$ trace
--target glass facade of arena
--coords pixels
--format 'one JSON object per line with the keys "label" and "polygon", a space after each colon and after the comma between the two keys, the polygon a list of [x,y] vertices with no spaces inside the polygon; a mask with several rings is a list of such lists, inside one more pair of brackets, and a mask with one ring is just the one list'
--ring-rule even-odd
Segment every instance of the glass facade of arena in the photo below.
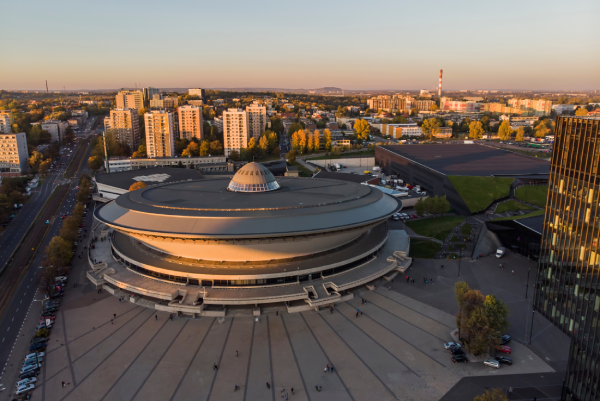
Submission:
{"label": "glass facade of arena", "polygon": [[599,281],[600,253],[598,242],[600,235],[600,180],[599,176],[600,150],[599,118],[559,117],[556,121],[554,149],[552,159],[548,195],[534,303],[534,308],[570,337],[571,343],[568,367],[563,394],[563,400],[600,400],[600,360],[599,356],[600,334],[600,285]]}

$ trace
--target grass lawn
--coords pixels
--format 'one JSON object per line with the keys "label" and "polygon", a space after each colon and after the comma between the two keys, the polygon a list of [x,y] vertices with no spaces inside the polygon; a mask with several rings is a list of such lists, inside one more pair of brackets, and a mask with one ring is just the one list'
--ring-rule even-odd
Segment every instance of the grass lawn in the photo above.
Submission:
{"label": "grass lawn", "polygon": [[521,187],[516,190],[516,197],[522,200],[541,207],[545,207],[547,198],[548,186],[544,185],[545,186],[525,186]]}
{"label": "grass lawn", "polygon": [[496,213],[500,213],[510,211],[534,209],[532,207],[514,200],[509,200],[498,205],[496,209]]}
{"label": "grass lawn", "polygon": [[417,258],[432,259],[437,252],[440,252],[441,248],[441,244],[432,241],[419,239],[411,239],[410,244],[410,257]]}
{"label": "grass lawn", "polygon": [[497,218],[491,221],[513,220],[516,220],[526,218],[542,215],[544,215],[545,211],[546,210],[542,209],[534,212],[523,215],[505,217]]}
{"label": "grass lawn", "polygon": [[470,224],[464,224],[461,228],[461,233],[464,235],[470,235],[472,230],[472,228]]}
{"label": "grass lawn", "polygon": [[511,148],[506,150],[508,150],[508,151],[522,154],[534,157],[545,160],[550,160],[552,154],[550,153],[540,152],[536,151],[532,151],[517,149]]}
{"label": "grass lawn", "polygon": [[299,172],[300,177],[312,177],[313,175],[313,173],[308,169],[299,163],[297,162],[290,163],[290,164],[297,167]]}
{"label": "grass lawn", "polygon": [[342,153],[339,155],[326,155],[310,158],[305,159],[307,160],[317,160],[336,159],[354,156],[370,156],[374,155],[375,151],[373,150],[363,150],[365,151],[360,151],[346,152]]}
{"label": "grass lawn", "polygon": [[404,223],[416,233],[423,236],[435,238],[444,241],[449,234],[451,233],[452,229],[462,222],[465,218],[461,216],[446,216],[442,217],[411,221]]}
{"label": "grass lawn", "polygon": [[510,186],[515,178],[501,177],[485,177],[463,176],[447,176],[459,194],[465,202],[471,212],[479,212],[484,210],[495,200],[509,195],[510,191]]}

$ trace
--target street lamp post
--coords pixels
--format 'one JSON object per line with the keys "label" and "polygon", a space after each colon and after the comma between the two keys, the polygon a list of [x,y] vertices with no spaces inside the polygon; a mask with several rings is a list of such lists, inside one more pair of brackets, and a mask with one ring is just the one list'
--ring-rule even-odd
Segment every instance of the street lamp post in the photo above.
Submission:
{"label": "street lamp post", "polygon": [[528,285],[530,272],[531,268],[528,268],[527,282],[526,285],[526,294],[525,296],[527,300],[528,294]]}

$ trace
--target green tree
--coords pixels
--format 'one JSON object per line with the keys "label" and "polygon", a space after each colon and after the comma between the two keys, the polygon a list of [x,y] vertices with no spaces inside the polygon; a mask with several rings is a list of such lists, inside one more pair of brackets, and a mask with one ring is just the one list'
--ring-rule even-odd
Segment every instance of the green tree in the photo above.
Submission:
{"label": "green tree", "polygon": [[436,105],[438,104],[432,104],[430,107],[430,111],[435,111],[439,110],[439,106]]}
{"label": "green tree", "polygon": [[426,210],[426,206],[424,200],[423,202],[423,198],[419,198],[415,205],[415,210],[418,216],[420,217],[424,215]]}
{"label": "green tree", "polygon": [[508,120],[504,120],[500,125],[498,132],[499,139],[505,141],[510,139],[511,129],[510,123]]}
{"label": "green tree", "polygon": [[229,155],[229,159],[233,161],[239,161],[240,159],[240,153],[236,150],[232,150]]}
{"label": "green tree", "polygon": [[38,169],[44,158],[43,154],[37,151],[33,151],[29,159],[29,163],[30,167],[36,170]]}
{"label": "green tree", "polygon": [[40,174],[45,175],[50,167],[51,163],[51,160],[49,159],[46,160],[39,164],[39,170],[38,170]]}
{"label": "green tree", "polygon": [[98,171],[102,166],[103,165],[102,158],[98,156],[91,156],[88,160],[88,168],[94,172],[94,173]]}
{"label": "green tree", "polygon": [[292,150],[286,154],[286,158],[289,163],[293,163],[296,161],[296,157],[297,153],[295,150]]}
{"label": "green tree", "polygon": [[329,129],[325,129],[323,132],[324,142],[325,146],[325,150],[329,152],[332,148],[332,138],[331,133]]}
{"label": "green tree", "polygon": [[435,118],[431,118],[424,120],[422,125],[421,128],[422,132],[431,140],[432,140],[434,136],[438,133],[441,125],[439,119]]}
{"label": "green tree", "polygon": [[478,121],[474,121],[469,124],[469,138],[474,139],[481,139],[485,131],[484,130],[482,124]]}
{"label": "green tree", "polygon": [[551,128],[552,124],[551,124],[550,120],[546,119],[539,121],[538,125],[535,128],[535,136],[538,137],[542,138],[550,134],[551,132]]}
{"label": "green tree", "polygon": [[524,137],[525,131],[523,127],[519,127],[516,132],[516,136],[515,139],[517,142],[521,142],[524,141]]}
{"label": "green tree", "polygon": [[223,147],[220,141],[219,140],[215,140],[210,142],[209,146],[210,154],[213,156],[219,155],[223,155]]}
{"label": "green tree", "polygon": [[484,303],[484,310],[489,319],[490,329],[494,334],[493,335],[495,341],[495,345],[499,345],[502,335],[508,328],[509,324],[507,319],[509,314],[507,305],[502,301],[498,299],[493,295],[486,295]]}
{"label": "green tree", "polygon": [[368,140],[368,139],[370,132],[370,127],[367,121],[362,119],[357,119],[353,127],[358,139],[364,140]]}
{"label": "green tree", "polygon": [[509,401],[509,398],[505,396],[505,395],[502,390],[498,388],[493,388],[495,389],[486,389],[484,394],[479,395],[474,398],[474,401]]}
{"label": "green tree", "polygon": [[587,116],[588,114],[588,110],[582,106],[575,111],[575,115],[578,116]]}
{"label": "green tree", "polygon": [[46,258],[49,264],[57,267],[62,266],[69,262],[72,256],[71,244],[59,236],[54,236],[45,250]]}
{"label": "green tree", "polygon": [[318,130],[315,130],[313,136],[313,143],[314,149],[317,153],[320,149],[321,142],[320,135],[320,134]]}

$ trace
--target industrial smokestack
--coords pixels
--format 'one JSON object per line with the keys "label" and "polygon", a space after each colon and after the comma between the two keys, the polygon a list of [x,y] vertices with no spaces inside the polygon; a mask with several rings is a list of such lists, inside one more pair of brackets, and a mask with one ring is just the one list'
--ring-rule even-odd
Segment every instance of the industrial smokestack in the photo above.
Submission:
{"label": "industrial smokestack", "polygon": [[442,88],[442,75],[443,71],[444,70],[440,69],[439,82],[438,94],[438,98],[442,99],[441,98]]}

